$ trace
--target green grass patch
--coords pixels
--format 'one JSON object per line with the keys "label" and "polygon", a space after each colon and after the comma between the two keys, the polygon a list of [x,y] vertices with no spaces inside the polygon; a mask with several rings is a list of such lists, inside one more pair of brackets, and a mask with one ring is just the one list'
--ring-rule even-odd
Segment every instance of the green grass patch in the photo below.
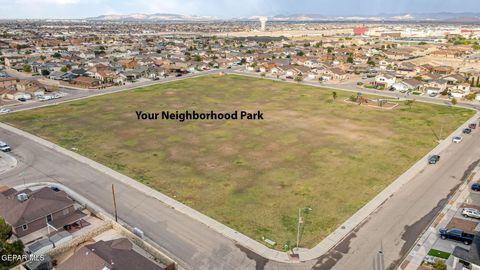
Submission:
{"label": "green grass patch", "polygon": [[434,249],[431,249],[428,253],[429,256],[433,256],[439,258],[447,260],[449,258],[450,254],[450,253]]}
{"label": "green grass patch", "polygon": [[[108,166],[172,197],[261,242],[262,236],[280,243],[274,248],[281,249],[284,243],[296,243],[296,223],[298,208],[312,207],[302,231],[301,246],[311,247],[317,244],[406,170],[438,144],[436,134],[448,135],[475,113],[471,110],[416,102],[410,107],[401,104],[398,109],[380,110],[343,102],[352,94],[336,90],[337,98],[333,101],[331,91],[308,86],[231,75],[225,76],[209,76],[179,81],[42,108],[0,116],[0,120],[61,145],[68,149],[77,148],[79,153]],[[264,121],[137,121],[135,110],[154,112],[184,110],[228,112],[238,110],[263,111]]]}

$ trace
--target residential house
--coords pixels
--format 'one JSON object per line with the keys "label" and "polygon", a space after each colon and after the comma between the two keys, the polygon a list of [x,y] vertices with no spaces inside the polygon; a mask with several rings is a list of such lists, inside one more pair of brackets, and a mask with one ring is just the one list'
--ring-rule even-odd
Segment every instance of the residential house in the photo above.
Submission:
{"label": "residential house", "polygon": [[418,75],[419,69],[417,69],[416,65],[410,62],[402,62],[398,67],[396,71],[396,74],[401,77],[406,78],[410,78],[414,77]]}
{"label": "residential house", "polygon": [[93,88],[98,87],[100,83],[99,82],[97,79],[90,77],[83,76],[79,76],[72,81],[72,83],[79,86],[80,87],[89,88]]}
{"label": "residential house", "polygon": [[77,250],[67,259],[56,267],[57,270],[81,270],[85,269],[134,270],[174,270],[176,266],[172,265],[168,266],[158,264],[135,251],[131,242],[125,238],[121,238],[108,241],[101,240],[95,243],[86,245]]}
{"label": "residential house", "polygon": [[470,84],[466,83],[462,83],[448,87],[448,91],[449,90],[451,95],[456,98],[462,98],[470,94],[470,90],[471,90]]}
{"label": "residential house", "polygon": [[427,82],[428,82],[440,79],[442,78],[442,75],[438,74],[428,73],[429,74],[425,74],[421,75],[422,80],[426,81]]}
{"label": "residential house", "polygon": [[67,73],[65,72],[58,71],[54,71],[52,72],[47,76],[51,79],[54,80],[62,80],[63,76]]}
{"label": "residential house", "polygon": [[139,67],[139,63],[134,59],[136,58],[131,58],[133,59],[123,59],[118,61],[119,64],[125,69],[134,69]]}
{"label": "residential house", "polygon": [[467,78],[459,74],[452,74],[442,77],[443,80],[446,80],[449,85],[452,85],[465,82],[467,81]]}
{"label": "residential house", "polygon": [[445,75],[452,73],[454,70],[454,68],[449,66],[436,66],[432,69],[432,73],[440,74]]}
{"label": "residential house", "polygon": [[92,76],[98,80],[103,83],[112,83],[116,77],[116,75],[109,67],[102,64],[97,64],[92,68],[87,71],[87,73],[92,75]]}
{"label": "residential house", "polygon": [[404,80],[402,83],[407,86],[409,90],[420,90],[424,83],[423,82],[416,79],[406,79],[408,80]]}
{"label": "residential house", "polygon": [[392,85],[396,83],[396,76],[393,75],[388,73],[382,73],[384,74],[380,74],[375,77],[375,85],[384,87],[384,89],[389,89],[393,86]]}
{"label": "residential house", "polygon": [[439,89],[441,93],[443,91],[447,88],[447,81],[442,79],[438,79],[438,80],[431,81],[425,84],[425,87]]}
{"label": "residential house", "polygon": [[4,78],[0,78],[0,88],[11,88],[15,86],[17,82],[16,78],[8,77]]}
{"label": "residential house", "polygon": [[398,82],[394,83],[391,87],[391,90],[396,91],[402,92],[402,93],[407,91],[409,90],[409,86],[403,82]]}
{"label": "residential house", "polygon": [[330,76],[332,80],[337,80],[339,81],[344,80],[348,78],[348,73],[345,71],[337,67],[332,67],[334,68],[327,69],[324,73],[325,75],[329,75]]}
{"label": "residential house", "polygon": [[[480,236],[476,235],[473,240],[472,244],[471,244],[469,249],[465,249],[464,247],[459,246],[455,246],[452,253],[453,257],[453,269],[461,269],[480,270]],[[463,266],[460,265],[463,264]]]}
{"label": "residential house", "polygon": [[65,192],[45,187],[35,190],[26,189],[18,191],[16,189],[3,187],[0,193],[0,215],[4,218],[6,222],[12,226],[14,234],[18,237],[22,237],[47,227],[53,230],[57,230],[65,225],[71,224],[81,219],[86,215],[80,211],[75,209],[74,202]]}
{"label": "residential house", "polygon": [[[306,76],[310,70],[309,68],[304,66],[287,65],[285,66],[278,67],[276,68],[284,72],[284,75],[288,78],[292,79],[298,76]],[[275,72],[276,70],[274,71],[272,68],[272,73]]]}

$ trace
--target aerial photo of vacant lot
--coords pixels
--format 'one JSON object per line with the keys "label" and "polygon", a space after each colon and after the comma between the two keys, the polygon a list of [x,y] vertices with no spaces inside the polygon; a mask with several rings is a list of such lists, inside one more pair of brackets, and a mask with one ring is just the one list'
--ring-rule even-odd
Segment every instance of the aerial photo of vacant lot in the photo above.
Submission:
{"label": "aerial photo of vacant lot", "polygon": [[[337,97],[333,100],[332,90],[246,77],[229,75],[225,76],[209,76],[163,84],[2,116],[0,120],[59,144],[106,165],[174,198],[259,241],[264,237],[277,241],[277,250],[287,242],[295,244],[298,208],[312,208],[306,215],[301,245],[312,248],[436,145],[439,137],[444,137],[474,114],[471,110],[416,102],[409,106],[402,104],[394,110],[378,109],[344,102],[352,93],[337,91]],[[139,111],[187,110],[206,111],[263,110],[265,121],[189,121],[181,122],[169,120],[138,121],[135,111]]]}

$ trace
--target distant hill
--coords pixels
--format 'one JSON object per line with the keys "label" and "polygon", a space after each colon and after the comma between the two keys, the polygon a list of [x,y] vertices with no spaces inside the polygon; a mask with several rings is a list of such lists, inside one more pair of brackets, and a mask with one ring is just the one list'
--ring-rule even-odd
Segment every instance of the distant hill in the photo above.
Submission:
{"label": "distant hill", "polygon": [[[271,21],[351,21],[409,21],[456,22],[480,23],[480,13],[457,13],[441,12],[439,13],[413,13],[407,14],[383,14],[367,16],[363,15],[355,16],[327,16],[319,14],[303,14],[281,15],[270,16],[267,18]],[[97,21],[203,21],[226,20],[211,16],[201,16],[191,15],[193,16],[175,14],[161,13],[152,14],[134,13],[133,14],[119,15],[103,15],[95,17],[86,18],[86,20]],[[242,17],[229,19],[235,21],[257,21],[260,16],[253,16],[249,17]]]}
{"label": "distant hill", "polygon": [[118,15],[102,15],[95,17],[86,18],[86,20],[96,21],[205,21],[218,19],[216,17],[208,16],[194,16],[196,15],[191,16],[175,14],[160,13],[152,14],[132,13],[134,14]]}
{"label": "distant hill", "polygon": [[355,16],[325,16],[317,14],[305,14],[283,15],[278,15],[269,17],[270,20],[275,21],[426,21],[449,22],[480,22],[480,13],[453,13],[444,12],[440,13],[425,13],[387,14],[371,15],[367,16],[363,15]]}

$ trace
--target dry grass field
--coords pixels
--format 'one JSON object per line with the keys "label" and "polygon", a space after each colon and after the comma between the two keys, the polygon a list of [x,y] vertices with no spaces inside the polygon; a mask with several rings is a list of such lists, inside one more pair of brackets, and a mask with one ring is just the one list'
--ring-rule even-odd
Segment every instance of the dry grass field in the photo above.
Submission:
{"label": "dry grass field", "polygon": [[[54,142],[68,149],[76,149],[81,154],[104,164],[176,199],[261,242],[261,236],[277,241],[277,250],[285,243],[295,244],[298,208],[311,207],[312,211],[307,213],[302,238],[302,246],[311,247],[318,243],[436,145],[436,133],[448,134],[474,114],[469,110],[415,102],[412,107],[403,105],[393,110],[376,109],[342,102],[352,93],[336,91],[338,95],[334,101],[331,90],[231,75],[203,77],[159,85],[1,116],[0,120]],[[189,121],[181,122],[169,120],[139,121],[136,116],[136,110],[155,112],[166,110],[229,111],[240,110],[263,111],[265,120],[260,121]]]}

